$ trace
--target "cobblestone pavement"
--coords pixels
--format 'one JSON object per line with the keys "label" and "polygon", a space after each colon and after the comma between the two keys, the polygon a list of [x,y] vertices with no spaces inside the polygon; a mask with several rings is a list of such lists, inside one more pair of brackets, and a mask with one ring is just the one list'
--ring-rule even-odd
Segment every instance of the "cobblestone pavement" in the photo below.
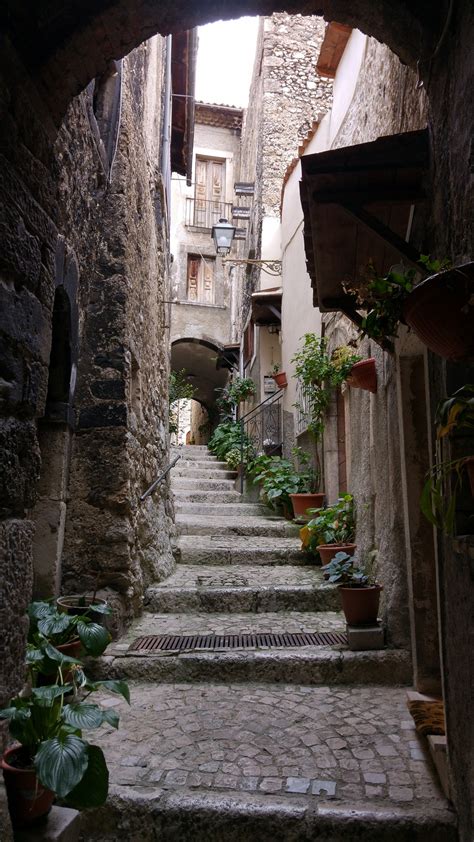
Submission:
{"label": "cobblestone pavement", "polygon": [[353,802],[371,802],[371,808],[406,805],[419,808],[437,801],[440,808],[446,805],[405,708],[405,689],[373,687],[358,688],[257,685],[165,684],[156,686],[132,682],[132,705],[130,709],[123,700],[107,697],[106,704],[117,706],[121,719],[119,731],[109,727],[100,730],[98,741],[105,752],[111,775],[111,784],[127,788],[157,786],[163,790],[203,790],[209,792],[249,792],[287,796],[304,795],[322,799],[336,799],[349,805]]}

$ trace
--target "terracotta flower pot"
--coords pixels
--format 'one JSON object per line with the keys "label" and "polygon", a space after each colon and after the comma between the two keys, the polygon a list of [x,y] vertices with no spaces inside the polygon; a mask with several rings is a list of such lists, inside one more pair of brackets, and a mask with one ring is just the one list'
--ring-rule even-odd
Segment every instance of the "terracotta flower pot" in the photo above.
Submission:
{"label": "terracotta flower pot", "polygon": [[381,584],[368,587],[360,588],[355,588],[339,586],[339,590],[342,602],[342,606],[346,620],[349,625],[367,625],[376,623],[378,614],[380,595],[382,588]]}
{"label": "terracotta flower pot", "polygon": [[440,356],[454,362],[474,359],[474,263],[472,262],[447,271],[440,272],[427,278],[410,293],[404,305],[403,313],[406,323],[429,349]]}
{"label": "terracotta flower pot", "polygon": [[[58,610],[71,616],[86,615],[91,621],[100,625],[105,625],[105,621],[106,615],[96,612],[88,610],[88,606],[93,604],[98,605],[100,604],[105,606],[108,603],[103,598],[95,597],[72,595],[66,595],[57,598],[56,602]],[[80,605],[80,601],[85,601],[86,605]]]}
{"label": "terracotta flower pot", "polygon": [[368,359],[360,361],[353,366],[349,376],[347,379],[347,383],[354,388],[359,388],[374,393],[377,391],[377,376],[375,362],[375,358],[368,358]]}
{"label": "terracotta flower pot", "polygon": [[[83,651],[82,642],[78,638],[69,643],[57,645],[55,645],[55,648],[64,655],[74,658],[81,658]],[[57,673],[51,674],[38,673],[38,686],[48,686],[54,684],[56,681]],[[67,669],[65,672],[63,667],[63,679],[65,683],[69,683],[72,679],[71,670]]]}
{"label": "terracotta flower pot", "polygon": [[38,779],[35,770],[31,768],[18,768],[13,764],[15,757],[24,757],[25,753],[21,747],[17,745],[6,750],[0,762],[4,777],[7,793],[10,816],[14,829],[19,829],[35,823],[39,819],[45,816],[50,810],[54,800],[55,794],[43,786]]}
{"label": "terracotta flower pot", "polygon": [[340,544],[318,545],[317,549],[321,557],[322,566],[325,566],[329,564],[338,552],[342,552],[346,553],[350,556],[354,555],[357,545],[350,543]]}
{"label": "terracotta flower pot", "polygon": [[308,509],[314,509],[323,507],[324,497],[324,493],[299,493],[289,495],[291,499],[295,518],[300,519],[309,519],[306,513]]}
{"label": "terracotta flower pot", "polygon": [[286,388],[288,384],[286,373],[287,372],[279,372],[271,375],[279,388]]}

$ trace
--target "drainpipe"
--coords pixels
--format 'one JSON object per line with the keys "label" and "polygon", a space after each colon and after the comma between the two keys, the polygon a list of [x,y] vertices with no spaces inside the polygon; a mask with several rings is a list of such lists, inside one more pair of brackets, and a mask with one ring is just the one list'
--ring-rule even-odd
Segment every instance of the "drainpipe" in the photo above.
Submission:
{"label": "drainpipe", "polygon": [[172,74],[171,70],[172,62],[172,36],[168,35],[165,40],[166,57],[165,66],[164,93],[164,101],[163,124],[162,143],[161,166],[167,210],[169,215],[171,180],[171,163],[170,159],[171,151],[171,107],[172,85]]}

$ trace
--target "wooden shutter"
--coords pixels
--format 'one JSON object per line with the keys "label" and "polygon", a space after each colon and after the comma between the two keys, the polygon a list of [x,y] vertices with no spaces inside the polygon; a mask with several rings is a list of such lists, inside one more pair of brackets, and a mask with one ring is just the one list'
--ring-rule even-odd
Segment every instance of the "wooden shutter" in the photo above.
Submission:
{"label": "wooden shutter", "polygon": [[199,273],[201,261],[199,257],[192,256],[188,256],[187,279],[187,294],[188,300],[197,301],[198,297]]}
{"label": "wooden shutter", "polygon": [[203,277],[203,285],[202,300],[206,303],[214,303],[214,260],[210,260],[206,258],[206,259],[202,261],[203,265],[203,269],[202,273]]}

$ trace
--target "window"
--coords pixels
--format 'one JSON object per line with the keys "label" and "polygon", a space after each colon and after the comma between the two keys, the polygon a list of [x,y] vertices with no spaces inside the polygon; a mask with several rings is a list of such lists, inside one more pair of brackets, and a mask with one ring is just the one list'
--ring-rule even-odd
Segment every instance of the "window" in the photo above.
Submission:
{"label": "window", "polygon": [[194,208],[194,226],[199,227],[210,228],[219,221],[219,218],[226,215],[225,192],[225,161],[197,158],[196,165]]}
{"label": "window", "polygon": [[209,304],[214,304],[214,291],[215,259],[190,254],[188,255],[187,270],[187,300]]}

